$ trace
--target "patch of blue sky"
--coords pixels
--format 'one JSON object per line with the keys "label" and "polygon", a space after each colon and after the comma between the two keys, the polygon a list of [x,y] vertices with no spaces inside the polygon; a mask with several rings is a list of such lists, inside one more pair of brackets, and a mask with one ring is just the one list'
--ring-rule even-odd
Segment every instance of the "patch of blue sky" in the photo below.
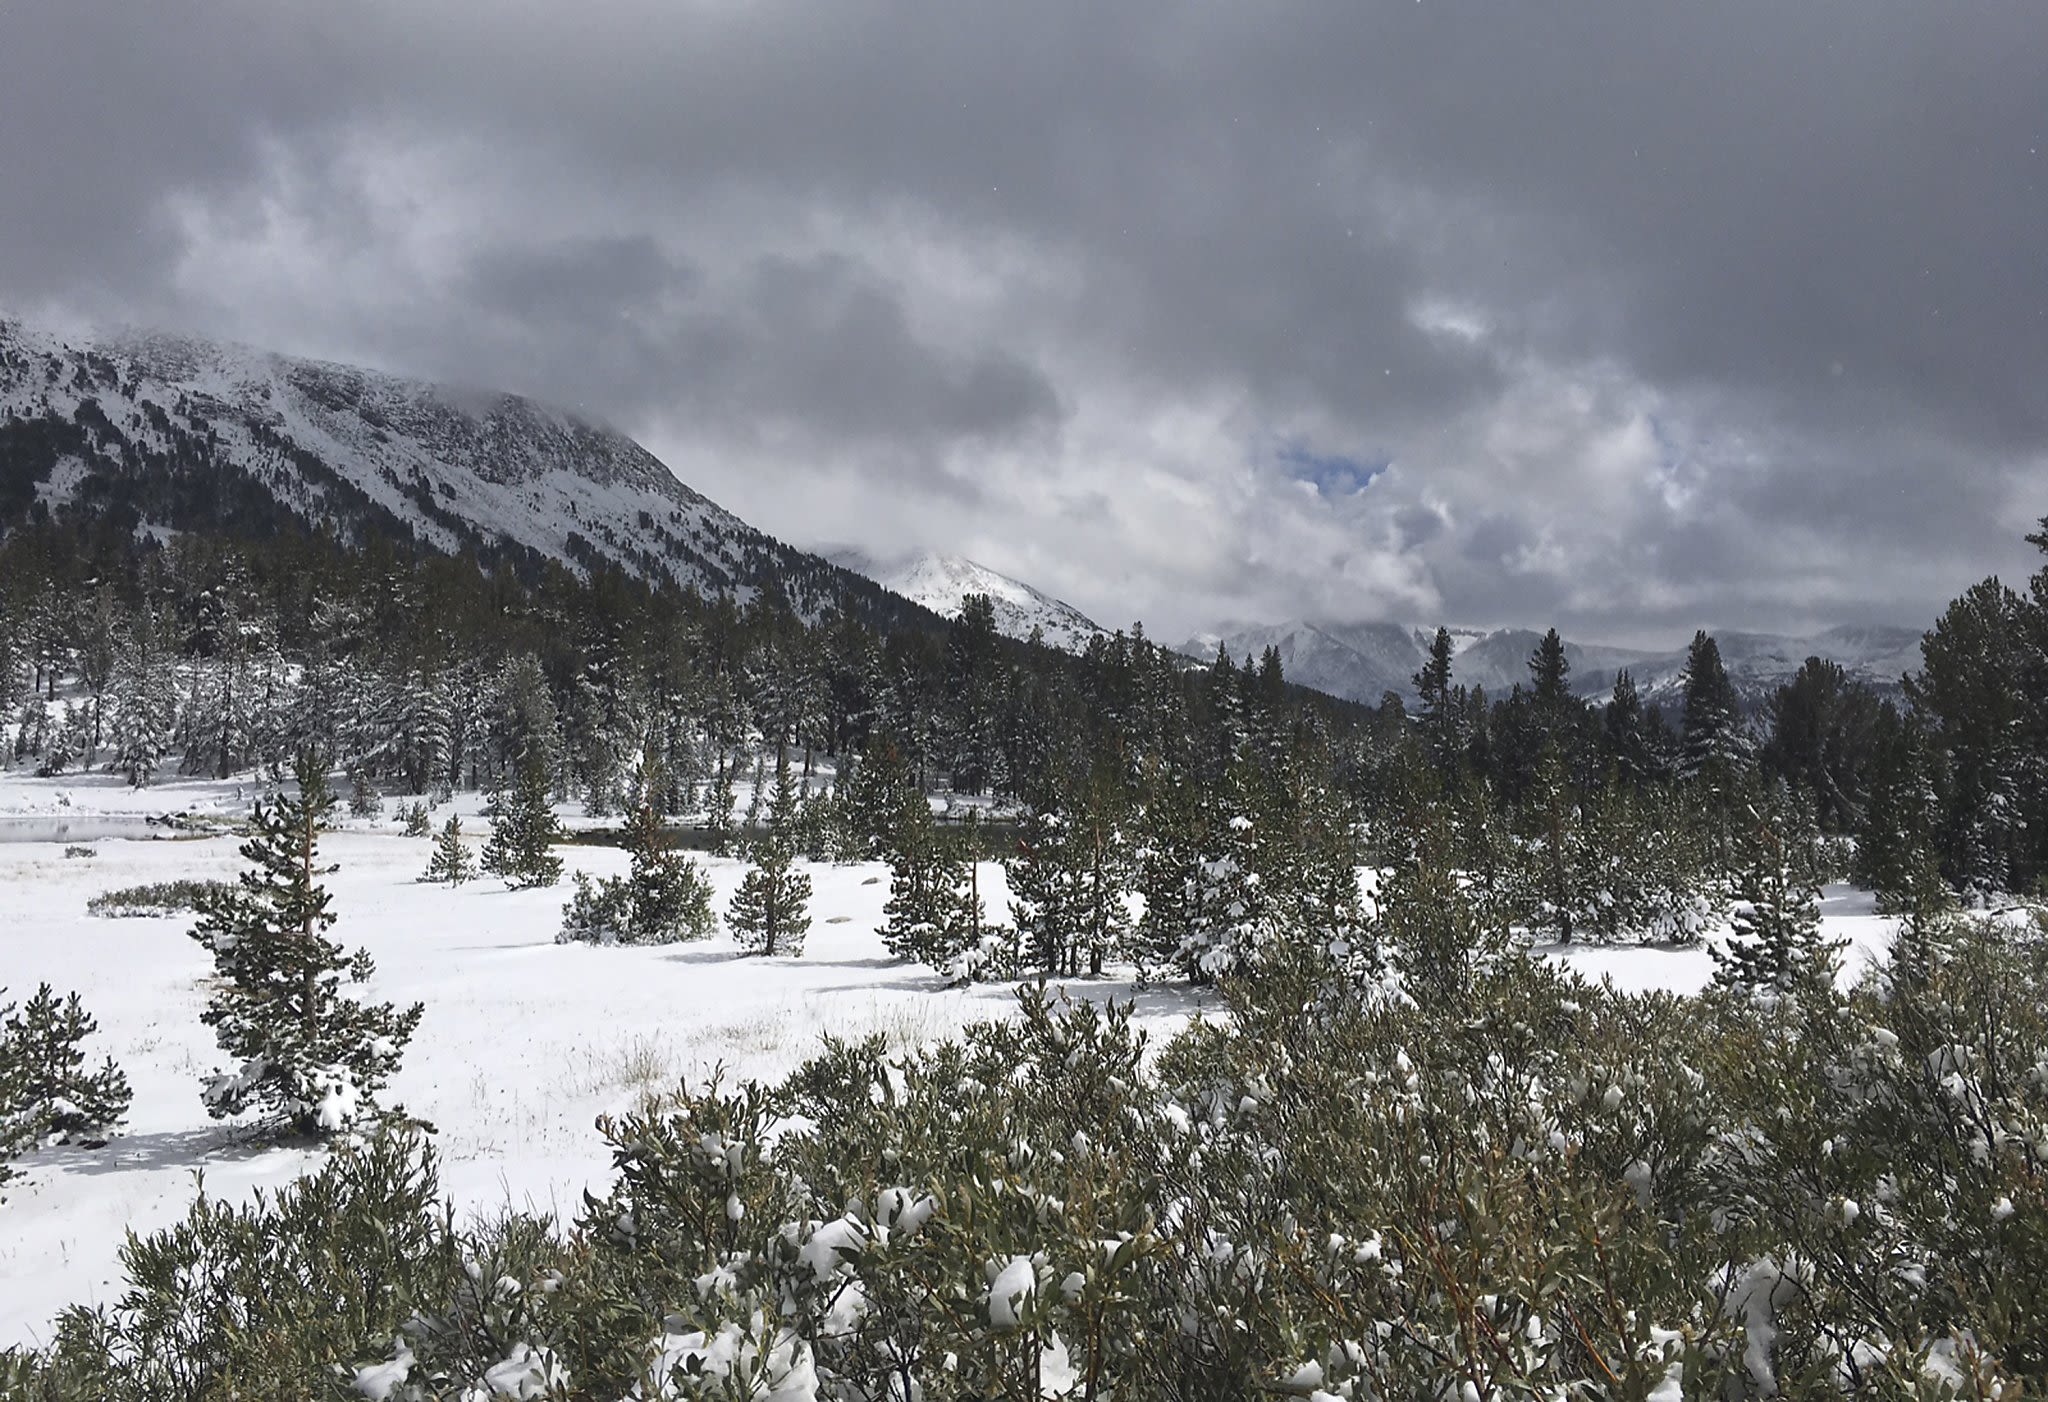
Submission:
{"label": "patch of blue sky", "polygon": [[1295,479],[1312,485],[1325,497],[1350,496],[1363,491],[1392,465],[1390,459],[1367,459],[1340,454],[1316,452],[1306,444],[1296,442],[1282,445],[1275,456],[1279,466]]}

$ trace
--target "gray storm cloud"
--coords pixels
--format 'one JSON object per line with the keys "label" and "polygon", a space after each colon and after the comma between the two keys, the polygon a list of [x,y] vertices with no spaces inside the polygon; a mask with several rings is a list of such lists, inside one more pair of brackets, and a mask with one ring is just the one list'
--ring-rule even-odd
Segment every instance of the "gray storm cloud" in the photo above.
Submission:
{"label": "gray storm cloud", "polygon": [[644,439],[694,485],[791,538],[956,548],[1062,594],[1101,618],[1174,631],[1227,617],[1384,616],[1563,624],[1586,633],[1660,638],[1688,627],[1922,620],[1972,577],[2027,569],[2023,527],[2048,508],[2048,23],[2032,3],[1267,7],[680,4],[291,6],[212,0],[170,6],[17,0],[0,11],[0,302],[27,313],[151,322],[536,394],[601,413]]}

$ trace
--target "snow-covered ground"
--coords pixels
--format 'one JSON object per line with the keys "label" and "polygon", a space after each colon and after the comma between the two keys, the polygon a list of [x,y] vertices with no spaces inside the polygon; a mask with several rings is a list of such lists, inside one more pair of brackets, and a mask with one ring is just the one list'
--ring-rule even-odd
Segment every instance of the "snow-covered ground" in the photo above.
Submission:
{"label": "snow-covered ground", "polygon": [[[445,1186],[461,1207],[486,1212],[508,1204],[575,1215],[584,1189],[606,1183],[610,1165],[592,1120],[722,1064],[733,1077],[776,1077],[800,1064],[826,1032],[851,1037],[879,1031],[900,1045],[922,1042],[1013,1007],[1007,987],[946,988],[931,972],[890,960],[876,933],[888,887],[884,865],[813,866],[813,926],[802,958],[743,957],[726,938],[656,949],[561,946],[553,942],[569,887],[511,893],[491,879],[454,889],[417,884],[430,843],[400,835],[390,812],[376,823],[348,822],[325,840],[339,940],[369,949],[379,965],[370,996],[427,1008],[388,1098],[436,1125]],[[141,836],[148,813],[242,814],[259,790],[247,782],[175,781],[138,792],[109,777],[46,780],[0,775],[0,980],[18,1002],[42,981],[79,994],[102,1028],[87,1054],[117,1058],[136,1091],[127,1132],[102,1150],[53,1149],[28,1158],[0,1209],[0,1345],[46,1340],[52,1315],[66,1303],[107,1299],[115,1286],[124,1231],[159,1228],[183,1214],[200,1170],[210,1194],[239,1195],[292,1180],[313,1160],[308,1150],[256,1146],[201,1108],[199,1081],[222,1061],[200,1017],[209,958],[186,934],[192,919],[88,917],[86,900],[107,889],[178,878],[230,878],[241,865],[233,836]],[[1556,955],[1586,973],[1634,988],[1698,989],[1712,972],[1706,951],[1574,949]],[[1090,997],[1137,998],[1140,1020],[1165,1035],[1205,1004],[1200,992],[1110,979],[1076,986]],[[1852,940],[1852,969],[1890,937],[1864,895],[1835,888],[1825,908],[1829,932]],[[616,848],[562,847],[571,869],[612,875],[627,864]],[[744,868],[738,860],[707,860],[721,913]],[[981,873],[991,917],[1007,913],[1000,868]],[[479,801],[466,794],[454,806],[469,818]]]}
{"label": "snow-covered ground", "polygon": [[[513,893],[489,878],[455,889],[417,884],[431,844],[399,835],[393,803],[374,825],[347,821],[323,842],[340,941],[369,948],[379,967],[369,995],[427,1009],[387,1098],[435,1125],[445,1187],[462,1206],[484,1211],[509,1204],[576,1215],[583,1190],[609,1182],[609,1160],[592,1121],[721,1064],[735,1077],[777,1078],[809,1057],[825,1032],[917,1043],[1010,1010],[1014,997],[1007,987],[946,988],[929,970],[892,961],[876,934],[888,888],[885,865],[813,866],[813,926],[802,958],[748,958],[726,938],[659,948],[600,948],[553,943],[570,886]],[[239,1195],[294,1179],[313,1159],[308,1150],[254,1147],[204,1113],[199,1078],[223,1064],[201,1015],[209,957],[187,934],[192,918],[92,918],[85,901],[106,889],[183,878],[230,878],[242,866],[235,837],[100,837],[151,812],[242,813],[260,790],[252,784],[176,781],[138,792],[102,775],[55,781],[0,775],[0,982],[19,1003],[42,981],[79,995],[102,1029],[86,1046],[90,1059],[114,1055],[136,1091],[126,1133],[101,1150],[51,1149],[25,1160],[0,1209],[0,1346],[47,1339],[52,1315],[65,1304],[109,1298],[125,1229],[157,1229],[184,1213],[199,1169],[211,1194]],[[1088,997],[1138,998],[1141,1019],[1167,1031],[1201,1005],[1198,993],[1105,980],[1087,983]],[[626,854],[610,847],[561,847],[570,870],[622,874]],[[706,858],[721,914],[745,865]],[[992,916],[1008,908],[1000,867],[981,872]],[[473,794],[455,801],[477,843],[486,829]],[[65,846],[84,843],[96,856],[65,857]]]}

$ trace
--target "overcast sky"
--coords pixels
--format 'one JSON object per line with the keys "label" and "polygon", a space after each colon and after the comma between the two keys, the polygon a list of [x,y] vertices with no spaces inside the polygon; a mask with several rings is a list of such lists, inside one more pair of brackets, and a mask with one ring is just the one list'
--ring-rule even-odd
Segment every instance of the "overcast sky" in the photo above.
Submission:
{"label": "overcast sky", "polygon": [[1545,625],[1619,641],[1673,640],[1696,626],[1802,628],[1855,620],[1924,623],[1965,583],[2032,568],[2020,536],[2048,509],[2048,13],[2038,1],[1498,4],[809,4],[618,0],[559,3],[0,0],[0,303],[23,315],[153,324],[544,397],[603,417],[641,438],[688,482],[765,529],[798,542],[954,549],[1062,595],[1110,625],[1141,618],[1157,633],[1300,616]]}

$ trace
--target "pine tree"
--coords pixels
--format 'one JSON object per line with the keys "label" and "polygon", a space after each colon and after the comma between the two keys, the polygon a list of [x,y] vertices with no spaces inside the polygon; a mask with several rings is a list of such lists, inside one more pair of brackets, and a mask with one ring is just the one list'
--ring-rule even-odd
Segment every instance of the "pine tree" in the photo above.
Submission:
{"label": "pine tree", "polygon": [[727,918],[735,936],[745,949],[765,955],[800,956],[810,923],[807,907],[811,892],[810,876],[794,869],[796,852],[793,834],[799,801],[786,753],[779,751],[773,800],[769,808],[768,831],[752,844],[752,865],[732,899]]}
{"label": "pine tree", "polygon": [[1914,716],[1901,717],[1888,705],[1881,710],[1877,726],[1869,793],[1852,863],[1851,879],[1876,893],[1880,910],[1909,910],[1918,900],[1925,874],[1937,870],[1936,825],[1940,816],[1940,795],[1932,775],[1920,721]]}
{"label": "pine tree", "polygon": [[909,807],[890,856],[891,884],[880,934],[885,946],[898,958],[920,962],[943,971],[980,943],[983,910],[972,888],[972,856],[938,831],[922,798]]}
{"label": "pine tree", "polygon": [[61,723],[56,727],[43,752],[43,761],[36,772],[43,777],[59,775],[90,761],[92,721],[89,708],[67,700],[63,708]]}
{"label": "pine tree", "polygon": [[1447,628],[1439,627],[1433,639],[1426,664],[1412,678],[1422,709],[1422,728],[1432,758],[1440,775],[1449,776],[1457,767],[1463,746],[1458,723],[1458,699],[1452,688],[1453,643]]}
{"label": "pine tree", "polygon": [[1249,970],[1257,961],[1275,926],[1271,895],[1265,883],[1268,861],[1251,784],[1237,771],[1229,781],[1215,820],[1207,825],[1208,847],[1197,871],[1197,889],[1191,901],[1195,912],[1188,937],[1175,958],[1193,980],[1204,981]]}
{"label": "pine tree", "polygon": [[0,1124],[25,1116],[33,1138],[67,1143],[101,1141],[125,1118],[132,1096],[126,1077],[110,1057],[98,1071],[89,1070],[79,1043],[98,1030],[96,1021],[84,1011],[76,992],[60,1001],[46,982],[18,1013],[7,1007],[0,1031]]}
{"label": "pine tree", "polygon": [[1819,888],[1801,869],[1781,827],[1768,823],[1756,833],[1755,852],[1740,891],[1746,904],[1737,907],[1732,940],[1714,950],[1716,984],[1770,999],[1831,994],[1844,942],[1824,939],[1820,933]]}
{"label": "pine tree", "polygon": [[1004,863],[1012,895],[1012,916],[1025,954],[1035,967],[1057,977],[1100,973],[1108,952],[1126,945],[1131,920],[1124,896],[1130,881],[1128,840],[1121,827],[1118,802],[1100,773],[1068,795],[1062,808],[1038,812],[1019,835],[1016,853]]}
{"label": "pine tree", "polygon": [[1683,676],[1684,709],[1681,772],[1686,779],[1706,779],[1717,786],[1747,757],[1748,745],[1742,726],[1739,701],[1721,659],[1717,642],[1702,629],[1691,643]]}
{"label": "pine tree", "polygon": [[1605,765],[1615,776],[1628,783],[1639,785],[1652,778],[1655,767],[1645,727],[1646,723],[1638,689],[1629,671],[1623,668],[1617,672],[1610,699],[1604,711],[1601,746]]}
{"label": "pine tree", "polygon": [[1906,679],[1907,696],[1941,755],[1943,801],[1937,837],[1944,876],[1973,899],[1984,901],[2023,883],[2033,874],[2027,852],[2027,811],[2040,778],[2041,756],[2027,753],[2029,708],[2040,705],[2028,696],[2027,604],[1994,578],[1974,586],[1953,602],[1922,642],[1923,668]]}
{"label": "pine tree", "polygon": [[1520,811],[1531,928],[1553,932],[1561,942],[1570,943],[1584,914],[1585,895],[1581,884],[1587,862],[1578,797],[1570,785],[1562,753],[1554,742],[1545,742],[1531,789]]}
{"label": "pine tree", "polygon": [[986,594],[970,594],[961,599],[961,610],[949,627],[946,643],[946,694],[945,739],[951,759],[954,787],[962,793],[979,794],[986,790],[996,765],[1002,684],[998,633],[992,600]]}
{"label": "pine tree", "polygon": [[512,889],[555,885],[561,878],[563,863],[551,847],[565,837],[553,814],[552,792],[546,774],[536,763],[522,765],[514,793],[501,804],[482,858],[482,870],[502,877]]}
{"label": "pine tree", "polygon": [[1499,909],[1475,900],[1456,870],[1455,836],[1441,815],[1430,813],[1415,819],[1412,844],[1392,865],[1375,894],[1377,938],[1409,997],[1426,1010],[1462,1006],[1469,1000],[1475,979],[1507,957],[1511,930]]}
{"label": "pine tree", "polygon": [[307,754],[295,764],[299,793],[259,803],[251,819],[255,832],[240,850],[253,869],[242,872],[237,888],[204,899],[193,935],[214,957],[216,989],[201,1020],[215,1029],[220,1048],[240,1064],[207,1080],[202,1096],[211,1114],[221,1119],[256,1107],[295,1132],[323,1135],[341,1133],[368,1115],[423,1013],[420,1004],[400,1013],[390,1004],[363,1004],[343,995],[343,983],[364,983],[375,971],[366,950],[348,956],[326,933],[335,920],[319,878],[336,868],[319,865],[318,831],[335,804],[324,768]]}
{"label": "pine tree", "polygon": [[134,787],[148,786],[161,766],[176,735],[178,687],[172,660],[155,610],[145,607],[119,656],[112,683],[115,708],[113,727],[114,763]]}
{"label": "pine tree", "polygon": [[706,794],[707,809],[706,830],[710,837],[710,849],[714,855],[725,856],[731,853],[734,837],[734,811],[735,799],[734,778],[737,761],[721,747],[715,763],[714,775]]}
{"label": "pine tree", "polygon": [[1143,911],[1134,934],[1133,955],[1143,971],[1175,968],[1201,919],[1202,865],[1206,840],[1203,807],[1192,784],[1155,773],[1150,780],[1150,794],[1139,813],[1137,838],[1133,858],[1136,887],[1143,899]]}
{"label": "pine tree", "polygon": [[710,934],[713,926],[709,884],[696,863],[672,845],[653,802],[644,797],[635,809],[624,836],[632,867],[628,878],[630,943],[665,943],[702,938]]}
{"label": "pine tree", "polygon": [[1758,757],[1764,770],[1804,790],[1813,799],[1822,829],[1834,833],[1851,832],[1862,819],[1869,794],[1881,711],[1888,709],[1869,688],[1851,680],[1837,662],[1809,656],[1791,682],[1777,688],[1769,704],[1769,736]]}
{"label": "pine tree", "polygon": [[1569,682],[1571,665],[1557,630],[1553,626],[1545,634],[1529,658],[1528,667],[1531,677],[1531,695],[1539,710],[1555,713],[1561,711],[1574,701]]}
{"label": "pine tree", "polygon": [[383,808],[383,800],[366,770],[359,767],[351,770],[349,777],[351,788],[349,807],[351,817],[368,819],[380,816]]}
{"label": "pine tree", "polygon": [[477,876],[476,864],[464,840],[459,815],[451,814],[436,840],[430,862],[421,880],[430,883],[442,883],[458,886]]}

